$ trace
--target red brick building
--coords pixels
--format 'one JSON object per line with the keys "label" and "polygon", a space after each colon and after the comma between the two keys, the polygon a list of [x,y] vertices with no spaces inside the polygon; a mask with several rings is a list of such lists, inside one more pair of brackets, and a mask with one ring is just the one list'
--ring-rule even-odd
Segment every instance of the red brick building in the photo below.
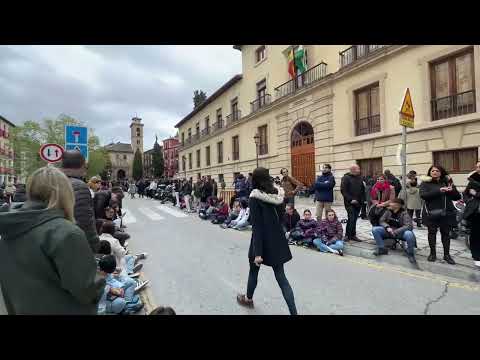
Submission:
{"label": "red brick building", "polygon": [[172,137],[167,139],[163,140],[164,165],[164,173],[165,177],[169,178],[173,178],[177,172],[179,167],[178,164],[178,149],[180,145],[178,138]]}

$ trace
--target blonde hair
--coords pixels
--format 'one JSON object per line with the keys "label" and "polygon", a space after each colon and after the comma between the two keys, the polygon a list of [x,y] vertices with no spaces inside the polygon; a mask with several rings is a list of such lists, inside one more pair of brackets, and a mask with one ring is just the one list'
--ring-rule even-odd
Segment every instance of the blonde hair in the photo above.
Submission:
{"label": "blonde hair", "polygon": [[66,219],[74,223],[74,203],[75,201],[73,189],[70,181],[62,171],[52,166],[47,166],[36,170],[29,178],[26,187],[27,198],[32,201],[40,201],[47,204],[47,209],[54,209],[52,208],[63,210]]}

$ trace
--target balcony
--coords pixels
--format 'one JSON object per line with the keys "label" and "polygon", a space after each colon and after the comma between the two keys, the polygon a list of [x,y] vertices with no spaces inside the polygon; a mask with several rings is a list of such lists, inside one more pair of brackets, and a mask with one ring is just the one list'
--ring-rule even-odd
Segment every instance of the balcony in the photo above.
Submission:
{"label": "balcony", "polygon": [[206,136],[210,134],[210,127],[207,127],[201,131],[201,136]]}
{"label": "balcony", "polygon": [[355,45],[339,53],[340,55],[340,66],[341,68],[351,64],[360,59],[368,57],[370,54],[374,53],[383,48],[384,48],[390,45]]}
{"label": "balcony", "polygon": [[476,111],[475,96],[475,90],[469,91],[446,97],[431,100],[432,121],[473,113]]}
{"label": "balcony", "polygon": [[258,154],[260,155],[264,155],[268,154],[268,144],[261,144],[257,147],[259,148],[258,150]]}
{"label": "balcony", "polygon": [[289,95],[304,87],[308,86],[315,82],[324,78],[327,74],[327,63],[322,62],[298,76],[294,79],[288,81],[274,89],[275,93],[275,99],[279,99]]}
{"label": "balcony", "polygon": [[370,116],[365,118],[359,119],[355,121],[355,132],[356,136],[359,136],[378,132],[381,130],[380,119],[380,115],[373,115],[375,116]]}
{"label": "balcony", "polygon": [[229,125],[241,119],[241,112],[242,111],[238,110],[231,113],[232,114],[227,115],[226,119],[227,125]]}
{"label": "balcony", "polygon": [[217,122],[212,125],[213,131],[214,132],[219,130],[223,128],[224,126],[224,120],[222,119],[223,120],[218,120]]}
{"label": "balcony", "polygon": [[267,94],[263,96],[258,98],[249,104],[251,104],[251,113],[253,113],[266,106],[270,104],[271,102],[271,95],[269,94]]}

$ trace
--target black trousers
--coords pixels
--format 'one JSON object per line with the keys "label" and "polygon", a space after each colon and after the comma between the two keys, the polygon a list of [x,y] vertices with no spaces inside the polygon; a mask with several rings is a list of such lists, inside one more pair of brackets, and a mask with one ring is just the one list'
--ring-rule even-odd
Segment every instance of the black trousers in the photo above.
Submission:
{"label": "black trousers", "polygon": [[421,209],[415,209],[417,210],[411,209],[407,209],[407,212],[412,220],[413,220],[413,215],[415,212],[415,218],[418,226],[419,225],[420,225],[422,220],[421,213]]}
{"label": "black trousers", "polygon": [[470,238],[470,251],[471,249],[472,258],[476,261],[480,261],[480,215],[476,215],[471,219]]}
{"label": "black trousers", "polygon": [[[297,311],[294,299],[293,291],[285,275],[284,270],[283,264],[272,267],[278,284],[281,290],[288,307],[291,315],[297,315]],[[260,267],[254,263],[250,263],[250,267],[247,288],[247,298],[252,300],[255,289],[256,289]]]}
{"label": "black trousers", "polygon": [[352,238],[356,236],[356,226],[357,220],[359,216],[360,211],[360,207],[358,207],[351,205],[346,205],[346,210],[348,215],[348,219],[345,234],[348,239]]}
{"label": "black trousers", "polygon": [[440,229],[441,237],[442,244],[444,249],[444,255],[449,255],[450,247],[450,234],[451,226],[447,223],[443,223],[438,225],[428,225],[428,240],[431,252],[436,253],[436,237],[438,229]]}

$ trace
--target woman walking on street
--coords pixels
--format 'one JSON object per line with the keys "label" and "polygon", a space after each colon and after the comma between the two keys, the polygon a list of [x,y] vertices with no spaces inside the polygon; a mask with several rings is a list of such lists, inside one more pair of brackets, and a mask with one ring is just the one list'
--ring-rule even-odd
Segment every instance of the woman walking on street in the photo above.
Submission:
{"label": "woman walking on street", "polygon": [[70,181],[61,171],[49,166],[36,170],[30,177],[27,184],[27,200],[20,209],[0,214],[0,283],[8,314],[49,315],[96,315],[98,302],[103,294],[105,279],[97,275],[97,266],[84,232],[74,224],[74,195]]}
{"label": "woman walking on street", "polygon": [[246,294],[241,294],[237,295],[237,301],[240,305],[252,308],[254,308],[253,297],[257,282],[259,271],[262,264],[272,267],[277,281],[281,289],[284,298],[287,304],[291,315],[297,315],[297,310],[295,304],[293,291],[284,273],[284,264],[292,259],[292,255],[289,248],[288,243],[283,231],[281,220],[285,210],[284,205],[284,196],[283,189],[274,187],[273,180],[269,174],[268,169],[262,168],[258,168],[253,172],[252,185],[253,189],[250,195],[249,201],[250,215],[250,221],[252,225],[252,236],[248,255],[250,267]]}
{"label": "woman walking on street", "polygon": [[461,196],[444,168],[440,166],[431,166],[426,176],[422,177],[422,183],[420,187],[420,196],[425,202],[423,209],[423,223],[428,227],[428,238],[430,249],[430,254],[427,261],[433,262],[436,261],[436,240],[437,230],[440,229],[442,243],[444,250],[444,260],[453,266],[455,262],[450,255],[450,231],[452,227],[456,225],[456,211],[452,201],[460,200]]}
{"label": "woman walking on street", "polygon": [[135,197],[136,191],[137,193],[137,188],[134,182],[133,182],[129,184],[128,192],[131,196],[131,199],[134,199]]}

